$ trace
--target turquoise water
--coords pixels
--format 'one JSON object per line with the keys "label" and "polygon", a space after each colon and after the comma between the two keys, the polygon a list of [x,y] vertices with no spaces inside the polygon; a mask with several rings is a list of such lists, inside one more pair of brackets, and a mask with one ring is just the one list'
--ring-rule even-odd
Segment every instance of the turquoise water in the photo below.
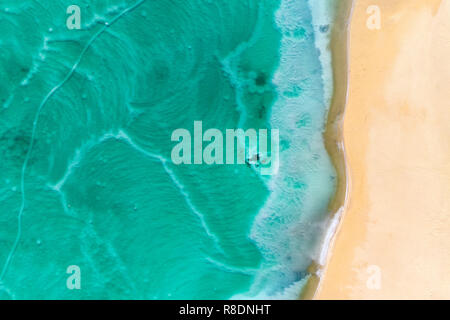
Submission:
{"label": "turquoise water", "polygon": [[[335,186],[335,173],[324,148],[322,136],[331,90],[329,55],[326,49],[330,19],[327,13],[331,6],[327,1],[285,0],[236,0],[80,1],[81,30],[66,28],[67,9],[74,1],[23,1],[1,0],[0,9],[0,299],[210,299],[247,298],[296,298],[308,276],[306,268],[317,257],[327,215],[327,206]],[[280,166],[277,175],[265,176],[251,165],[176,165],[171,162],[172,132],[179,127],[193,131],[193,123],[202,120],[204,128],[231,129],[235,128],[278,129],[280,133]],[[71,290],[66,286],[67,268],[72,265],[79,266],[81,288]]]}

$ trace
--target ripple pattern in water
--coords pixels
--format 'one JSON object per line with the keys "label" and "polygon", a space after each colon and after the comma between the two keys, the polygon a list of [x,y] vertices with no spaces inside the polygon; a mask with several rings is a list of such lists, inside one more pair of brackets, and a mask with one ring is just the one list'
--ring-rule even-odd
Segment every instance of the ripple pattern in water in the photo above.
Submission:
{"label": "ripple pattern in water", "polygon": [[[331,85],[325,75],[329,67],[322,61],[327,49],[318,47],[318,34],[310,5],[307,0],[133,0],[77,1],[81,11],[81,30],[70,30],[66,27],[67,9],[76,0],[22,1],[2,0],[0,11],[0,299],[225,299],[233,297],[296,297],[308,276],[306,269],[316,254],[328,202],[333,191],[335,174],[323,147],[322,134],[328,103],[326,92]],[[195,120],[202,120],[204,128],[278,128],[280,132],[280,172],[275,176],[264,176],[245,165],[174,165],[170,160],[172,147],[171,134],[177,127],[192,130]],[[80,266],[81,290],[69,290],[66,286],[67,268],[72,265]]]}

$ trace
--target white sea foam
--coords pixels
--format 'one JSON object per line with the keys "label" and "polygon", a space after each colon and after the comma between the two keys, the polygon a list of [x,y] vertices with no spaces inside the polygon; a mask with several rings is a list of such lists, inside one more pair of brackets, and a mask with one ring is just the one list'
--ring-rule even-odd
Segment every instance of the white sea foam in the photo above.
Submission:
{"label": "white sea foam", "polygon": [[292,299],[298,297],[299,293],[310,277],[307,277],[295,282],[291,285],[285,288],[281,291],[274,294],[269,294],[265,292],[260,292],[254,296],[242,295],[236,295],[231,298],[233,300],[287,300]]}
{"label": "white sea foam", "polygon": [[343,211],[343,207],[341,207],[333,216],[329,221],[326,234],[322,243],[321,247],[322,247],[318,261],[318,263],[323,267],[326,263],[328,253],[331,242],[337,230]]}
{"label": "white sea foam", "polygon": [[[255,219],[250,236],[258,245],[264,256],[264,262],[249,292],[234,296],[235,299],[256,298],[281,299],[296,299],[307,279],[304,272],[312,261],[319,259],[321,235],[325,233],[326,224],[324,218],[329,200],[334,190],[330,177],[334,176],[335,172],[324,146],[323,131],[332,91],[332,80],[331,57],[328,47],[328,32],[320,32],[320,27],[332,24],[328,0],[314,1],[314,5],[304,0],[283,0],[275,16],[276,22],[282,34],[280,65],[274,76],[273,83],[277,87],[278,97],[272,108],[271,127],[280,129],[281,140],[280,163],[279,173],[271,177],[270,186],[271,194]],[[310,123],[306,128],[297,124],[303,114],[310,118]],[[295,88],[299,88],[300,94],[286,95]],[[310,16],[308,10],[313,11]]]}
{"label": "white sea foam", "polygon": [[[329,49],[331,25],[334,16],[332,0],[323,0],[319,1],[315,0],[309,0],[309,6],[311,10],[314,30],[316,47],[320,52],[319,58],[322,66],[322,75],[324,86],[324,101],[329,105],[331,100],[333,88],[332,73],[332,61],[331,52]],[[328,30],[327,32],[321,32],[321,28],[325,27],[326,25]]]}

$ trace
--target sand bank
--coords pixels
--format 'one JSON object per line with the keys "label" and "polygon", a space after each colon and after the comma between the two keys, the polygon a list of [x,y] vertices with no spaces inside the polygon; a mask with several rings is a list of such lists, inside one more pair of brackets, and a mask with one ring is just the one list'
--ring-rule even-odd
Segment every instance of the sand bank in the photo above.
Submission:
{"label": "sand bank", "polygon": [[[345,203],[344,213],[334,238],[316,295],[317,299],[450,298],[450,278],[448,274],[450,259],[450,94],[448,87],[450,80],[450,0],[357,0],[354,5],[349,36],[349,94],[344,118],[343,131],[348,174],[348,199]],[[366,22],[377,11],[371,5],[378,6],[381,20],[380,29],[369,29]]]}

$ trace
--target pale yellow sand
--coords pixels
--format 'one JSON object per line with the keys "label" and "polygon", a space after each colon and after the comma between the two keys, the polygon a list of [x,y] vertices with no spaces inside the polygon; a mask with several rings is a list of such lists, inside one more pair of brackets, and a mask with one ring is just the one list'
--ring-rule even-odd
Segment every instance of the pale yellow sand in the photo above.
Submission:
{"label": "pale yellow sand", "polygon": [[[347,205],[328,257],[328,261],[315,297],[319,299],[384,299],[450,298],[450,0],[356,0],[351,22],[349,60],[350,69],[348,102],[345,115],[343,132],[349,176],[349,189]],[[371,5],[378,5],[381,11],[381,30],[369,30],[366,25],[367,9]]]}

